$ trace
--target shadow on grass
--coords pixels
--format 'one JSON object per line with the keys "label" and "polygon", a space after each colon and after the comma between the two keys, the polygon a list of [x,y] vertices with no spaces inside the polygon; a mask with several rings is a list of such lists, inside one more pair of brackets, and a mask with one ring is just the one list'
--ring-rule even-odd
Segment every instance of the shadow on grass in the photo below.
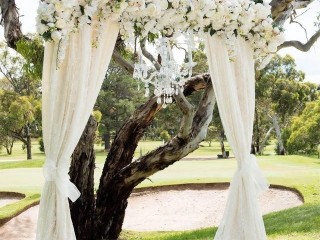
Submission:
{"label": "shadow on grass", "polygon": [[279,234],[289,234],[293,232],[302,233],[313,232],[319,230],[320,222],[320,205],[310,204],[305,204],[305,205],[297,207],[266,215],[264,218],[266,229],[268,235]]}

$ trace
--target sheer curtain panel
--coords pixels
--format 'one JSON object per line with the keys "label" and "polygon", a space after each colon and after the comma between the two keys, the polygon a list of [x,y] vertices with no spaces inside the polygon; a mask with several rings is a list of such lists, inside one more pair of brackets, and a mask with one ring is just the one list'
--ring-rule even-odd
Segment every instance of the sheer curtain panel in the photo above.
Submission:
{"label": "sheer curtain panel", "polygon": [[[45,182],[41,196],[37,232],[37,240],[69,240],[76,239],[71,219],[68,198],[74,202],[80,195],[78,189],[70,182],[68,173],[71,155],[79,140],[91,113],[102,83],[110,61],[119,30],[118,23],[112,22],[107,20],[98,26],[85,24],[78,32],[73,33],[69,36],[65,59],[59,68],[57,66],[57,55],[59,44],[54,42],[47,42],[45,46],[45,51],[42,83],[43,97],[42,101],[43,107],[42,111],[43,131],[43,137],[46,155],[46,160],[44,166],[44,172]],[[93,40],[97,43],[93,45]]]}
{"label": "sheer curtain panel", "polygon": [[208,33],[205,38],[206,53],[208,58],[209,67],[220,115],[228,141],[237,160],[237,170],[231,182],[227,205],[221,222],[214,240],[261,240],[266,239],[265,229],[261,213],[259,209],[257,197],[263,191],[268,189],[268,185],[263,175],[259,169],[254,155],[250,155],[250,149],[253,131],[254,112],[255,102],[255,77],[253,51],[249,43],[239,36],[235,43],[235,61],[230,61],[226,45],[225,40],[216,35],[210,36]]}

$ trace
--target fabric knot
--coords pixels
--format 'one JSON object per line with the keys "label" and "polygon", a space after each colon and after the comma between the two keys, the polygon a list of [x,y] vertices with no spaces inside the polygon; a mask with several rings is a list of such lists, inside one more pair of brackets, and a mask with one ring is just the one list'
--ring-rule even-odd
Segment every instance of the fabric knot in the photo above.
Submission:
{"label": "fabric knot", "polygon": [[43,166],[43,170],[44,176],[47,182],[48,181],[55,181],[57,174],[57,168],[55,164],[55,163],[50,160],[47,159],[45,165]]}
{"label": "fabric knot", "polygon": [[[74,202],[81,196],[80,192],[74,184],[70,181],[68,173],[68,166],[65,164],[61,164],[60,166],[56,166],[56,165],[53,160],[47,159],[45,165],[43,166],[43,170],[44,176],[47,182],[53,182],[55,183],[58,190],[63,196],[67,197],[73,202]],[[62,161],[62,163],[67,163],[67,161]]]}
{"label": "fabric knot", "polygon": [[257,159],[255,155],[251,154],[250,154],[248,158],[246,158],[242,163],[241,161],[241,166],[239,171],[241,175],[250,177],[253,182],[255,186],[256,194],[259,195],[269,189],[269,183],[268,183],[266,178],[259,167],[257,163]]}

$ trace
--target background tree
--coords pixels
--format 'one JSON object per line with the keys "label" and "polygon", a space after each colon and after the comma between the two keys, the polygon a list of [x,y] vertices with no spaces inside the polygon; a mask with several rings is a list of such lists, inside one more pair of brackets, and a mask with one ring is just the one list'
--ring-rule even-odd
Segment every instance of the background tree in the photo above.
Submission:
{"label": "background tree", "polygon": [[289,137],[287,141],[287,147],[289,153],[316,153],[317,147],[320,143],[320,100],[311,102],[307,103],[307,104],[301,115],[294,118],[292,125],[289,130]]}
{"label": "background tree", "polygon": [[267,66],[256,75],[256,103],[255,114],[254,135],[253,140],[256,148],[256,152],[261,153],[268,137],[269,137],[272,130],[275,130],[278,144],[278,154],[284,154],[285,151],[281,131],[291,123],[292,117],[300,113],[303,109],[306,103],[317,98],[317,87],[315,84],[303,82],[305,76],[303,72],[296,70],[296,65],[294,60],[291,56],[287,55],[283,57],[276,55]]}
{"label": "background tree", "polygon": [[[43,49],[41,52],[41,42],[39,38],[31,35],[29,36],[30,42],[23,39],[17,44],[18,53],[9,48],[2,42],[0,46],[0,72],[5,76],[1,81],[2,90],[1,113],[0,113],[2,121],[0,123],[2,144],[6,147],[8,155],[12,153],[13,142],[17,139],[23,142],[23,146],[27,149],[27,159],[32,159],[32,153],[31,138],[34,136],[38,136],[41,125],[40,102],[41,93],[40,90],[41,82],[40,84],[41,77],[42,65],[37,61],[34,65],[35,60],[42,60]],[[11,102],[7,101],[9,96]]]}
{"label": "background tree", "polygon": [[139,83],[126,71],[118,65],[113,62],[111,62],[97,100],[95,107],[95,109],[100,111],[102,114],[99,127],[99,131],[104,142],[105,150],[109,150],[111,140],[115,135],[117,130],[121,127],[125,120],[129,118],[137,107],[143,103],[144,99],[143,94],[144,89],[139,90]]}
{"label": "background tree", "polygon": [[31,150],[31,138],[33,133],[38,131],[38,124],[41,113],[41,106],[40,101],[28,96],[21,96],[14,92],[10,91],[0,91],[0,133],[3,139],[6,139],[5,146],[8,154],[12,154],[12,148],[14,140],[17,139],[23,142],[27,150],[27,159],[32,159]]}

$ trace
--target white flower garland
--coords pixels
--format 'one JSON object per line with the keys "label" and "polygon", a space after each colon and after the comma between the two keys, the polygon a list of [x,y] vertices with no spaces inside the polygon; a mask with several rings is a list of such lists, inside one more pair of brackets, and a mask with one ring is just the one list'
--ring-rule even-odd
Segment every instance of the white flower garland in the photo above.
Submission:
{"label": "white flower garland", "polygon": [[270,0],[257,0],[253,1],[249,0],[45,0],[40,3],[38,11],[37,29],[44,39],[60,42],[59,61],[63,60],[66,40],[71,32],[75,32],[84,24],[93,24],[93,19],[98,22],[106,18],[120,22],[120,33],[123,39],[130,42],[137,36],[141,38],[147,37],[151,41],[161,36],[173,37],[182,32],[192,31],[199,34],[206,32],[213,34],[217,34],[225,39],[229,50],[230,58],[233,58],[234,39],[239,36],[243,37],[249,41],[253,47],[258,64],[264,65],[270,60],[270,53],[276,52],[277,46],[285,40],[279,28],[272,25],[273,21],[271,17],[271,8],[269,4]]}

